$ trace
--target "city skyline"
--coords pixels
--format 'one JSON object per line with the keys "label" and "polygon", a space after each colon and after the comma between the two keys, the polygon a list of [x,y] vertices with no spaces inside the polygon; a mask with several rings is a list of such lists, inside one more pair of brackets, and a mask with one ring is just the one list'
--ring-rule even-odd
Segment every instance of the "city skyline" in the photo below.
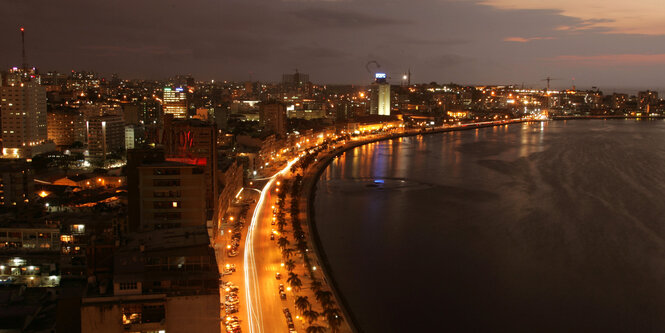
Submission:
{"label": "city skyline", "polygon": [[[146,1],[128,6],[76,1],[61,5],[40,1],[28,4],[2,1],[3,7],[14,13],[0,24],[0,35],[6,42],[6,51],[0,57],[0,65],[7,67],[21,65],[19,27],[26,27],[27,62],[46,70],[64,71],[85,69],[105,73],[119,73],[122,77],[160,79],[179,73],[192,75],[203,80],[216,79],[277,81],[281,74],[297,68],[311,75],[313,82],[321,83],[370,84],[373,73],[367,73],[366,64],[374,59],[382,66],[369,69],[387,72],[394,80],[411,68],[414,82],[454,82],[464,84],[524,84],[535,89],[544,87],[543,77],[552,76],[552,88],[568,88],[574,84],[581,88],[597,87],[607,92],[650,88],[660,90],[665,64],[665,54],[661,47],[665,31],[657,21],[661,14],[648,1],[635,5],[607,2],[600,5],[587,1],[551,3],[541,5],[515,0],[491,0],[478,2],[443,1],[422,1],[416,6],[408,2],[339,1],[281,2],[253,1],[210,4],[202,1],[183,3]],[[630,19],[637,14],[644,14],[643,20]]]}

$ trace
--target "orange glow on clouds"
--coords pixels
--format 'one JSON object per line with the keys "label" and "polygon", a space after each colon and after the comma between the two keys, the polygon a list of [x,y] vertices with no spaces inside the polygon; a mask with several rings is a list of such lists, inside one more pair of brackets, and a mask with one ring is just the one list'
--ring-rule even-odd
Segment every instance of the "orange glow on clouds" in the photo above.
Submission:
{"label": "orange glow on clouds", "polygon": [[657,35],[665,34],[665,12],[662,0],[642,0],[636,1],[614,0],[607,0],[600,2],[596,0],[569,0],[547,1],[521,0],[482,0],[482,4],[501,9],[512,10],[524,9],[541,10],[552,10],[566,16],[579,19],[579,24],[572,26],[561,26],[556,30],[565,31],[576,31],[592,29],[600,29],[605,32],[614,33]]}
{"label": "orange glow on clouds", "polygon": [[609,54],[585,56],[571,55],[563,55],[549,59],[554,61],[566,64],[589,66],[632,66],[638,66],[661,65],[665,64],[665,53],[659,54]]}
{"label": "orange glow on clouds", "polygon": [[527,37],[529,38],[521,37],[509,37],[504,39],[504,41],[510,42],[514,42],[525,43],[537,40],[549,40],[556,39],[553,37]]}

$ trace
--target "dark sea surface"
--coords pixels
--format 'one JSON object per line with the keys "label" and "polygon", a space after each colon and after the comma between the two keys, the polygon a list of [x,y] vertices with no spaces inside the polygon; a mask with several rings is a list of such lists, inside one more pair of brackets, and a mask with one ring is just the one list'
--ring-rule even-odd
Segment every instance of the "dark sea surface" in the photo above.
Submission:
{"label": "dark sea surface", "polygon": [[515,125],[404,138],[361,146],[340,156],[326,169],[318,184],[315,205],[315,221],[336,282],[363,332],[665,332],[665,120],[575,120]]}

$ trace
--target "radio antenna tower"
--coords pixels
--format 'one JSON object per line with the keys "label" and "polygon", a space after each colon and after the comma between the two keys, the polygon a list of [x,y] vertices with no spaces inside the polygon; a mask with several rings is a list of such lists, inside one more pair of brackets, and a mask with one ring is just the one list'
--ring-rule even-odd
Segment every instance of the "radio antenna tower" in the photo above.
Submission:
{"label": "radio antenna tower", "polygon": [[23,27],[20,28],[21,33],[22,45],[22,69],[27,72],[28,68],[26,60],[25,43],[25,32]]}

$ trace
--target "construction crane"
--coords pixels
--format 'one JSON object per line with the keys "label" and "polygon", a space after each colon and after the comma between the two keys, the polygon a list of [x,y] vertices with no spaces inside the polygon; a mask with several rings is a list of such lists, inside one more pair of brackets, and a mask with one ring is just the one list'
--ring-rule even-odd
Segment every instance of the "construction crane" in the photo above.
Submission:
{"label": "construction crane", "polygon": [[559,80],[561,79],[556,78],[552,78],[548,76],[548,77],[545,78],[540,81],[547,81],[547,91],[551,90],[550,89],[550,81]]}

